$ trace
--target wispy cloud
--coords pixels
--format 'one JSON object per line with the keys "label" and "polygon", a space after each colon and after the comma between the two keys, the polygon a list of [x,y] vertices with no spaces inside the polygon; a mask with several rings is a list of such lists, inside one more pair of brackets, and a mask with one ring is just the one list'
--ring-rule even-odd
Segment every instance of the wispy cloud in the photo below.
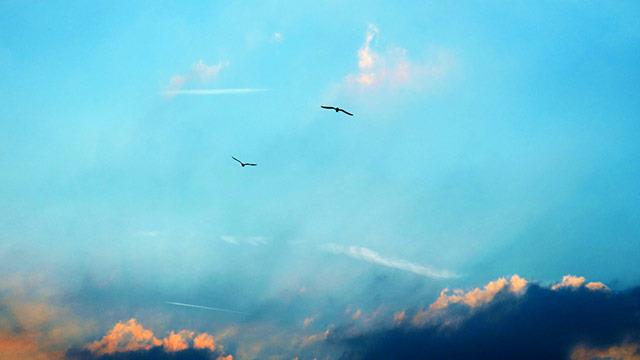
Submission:
{"label": "wispy cloud", "polygon": [[240,237],[229,235],[223,235],[219,238],[223,241],[235,245],[246,244],[254,246],[266,245],[268,241],[268,238],[263,236],[256,236]]}
{"label": "wispy cloud", "polygon": [[217,64],[209,65],[201,59],[192,65],[191,69],[188,73],[178,74],[175,75],[170,78],[169,83],[166,88],[165,95],[177,95],[184,87],[193,82],[208,83],[214,80],[223,69],[229,66],[229,61],[219,61]]}
{"label": "wispy cloud", "polygon": [[434,58],[427,61],[413,61],[409,58],[407,50],[401,47],[395,46],[381,53],[374,50],[374,43],[380,31],[375,24],[370,24],[365,35],[365,41],[358,51],[358,71],[347,75],[346,80],[347,85],[361,90],[380,87],[422,87],[433,81],[446,75],[454,63],[453,56],[448,52],[439,50]]}
{"label": "wispy cloud", "polygon": [[216,88],[214,89],[199,89],[177,90],[167,90],[162,94],[170,96],[183,95],[233,95],[254,93],[267,91],[269,89],[255,88]]}
{"label": "wispy cloud", "polygon": [[326,244],[322,246],[323,250],[336,254],[342,254],[356,259],[383,266],[411,272],[426,277],[438,279],[453,278],[459,276],[457,275],[445,270],[437,270],[426,266],[413,263],[406,260],[387,257],[381,255],[375,251],[364,247],[350,246],[344,246],[336,244]]}

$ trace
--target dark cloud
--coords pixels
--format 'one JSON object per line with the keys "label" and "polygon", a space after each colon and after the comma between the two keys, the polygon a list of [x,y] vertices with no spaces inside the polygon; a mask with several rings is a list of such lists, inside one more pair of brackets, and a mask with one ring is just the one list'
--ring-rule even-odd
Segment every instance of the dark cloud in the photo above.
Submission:
{"label": "dark cloud", "polygon": [[145,350],[121,352],[110,354],[98,355],[86,350],[71,350],[66,353],[69,360],[212,360],[217,359],[222,355],[218,351],[213,352],[206,349],[190,349],[174,352],[167,352],[163,347],[160,346]]}
{"label": "dark cloud", "polygon": [[348,331],[334,331],[327,341],[344,345],[347,349],[342,356],[346,359],[380,359],[403,358],[465,359],[472,358],[501,359],[568,359],[576,346],[583,344],[599,348],[605,348],[626,341],[638,341],[640,337],[640,287],[623,292],[593,291],[585,287],[558,289],[554,290],[533,284],[520,296],[503,291],[492,302],[472,310],[460,304],[451,305],[444,311],[453,317],[465,314],[463,321],[446,325],[447,316],[418,327],[411,325],[377,330],[357,335],[347,335]]}

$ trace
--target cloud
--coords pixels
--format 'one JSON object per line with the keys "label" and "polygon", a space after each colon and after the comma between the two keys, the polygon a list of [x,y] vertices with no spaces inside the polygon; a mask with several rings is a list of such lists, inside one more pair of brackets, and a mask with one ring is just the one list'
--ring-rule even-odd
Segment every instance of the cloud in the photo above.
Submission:
{"label": "cloud", "polygon": [[369,24],[364,42],[357,53],[357,60],[358,71],[347,75],[345,80],[347,85],[352,88],[358,90],[374,89],[383,87],[388,88],[422,88],[445,76],[455,64],[454,58],[449,51],[441,50],[436,52],[434,56],[427,61],[414,61],[409,58],[407,50],[401,47],[393,47],[383,53],[375,52],[374,43],[379,33],[378,27],[374,24]]}
{"label": "cloud", "polygon": [[131,319],[126,322],[118,322],[103,338],[88,345],[87,349],[96,354],[109,354],[117,352],[124,352],[142,350],[148,350],[154,347],[162,345],[163,341],[155,337],[153,331],[146,329],[134,319]]}
{"label": "cloud", "polygon": [[336,244],[325,244],[322,248],[326,251],[336,254],[341,254],[360,260],[386,267],[393,268],[410,272],[423,276],[431,278],[440,279],[453,278],[458,276],[448,271],[433,269],[429,267],[412,263],[407,260],[384,257],[378,253],[370,249],[364,247],[350,246],[344,246]]}
{"label": "cloud", "polygon": [[394,324],[398,325],[400,324],[405,320],[406,314],[405,310],[400,311],[395,313],[394,312],[393,319]]}
{"label": "cloud", "polygon": [[256,236],[240,237],[229,235],[224,235],[220,237],[221,240],[230,244],[236,245],[245,244],[256,246],[266,245],[268,242],[268,238],[264,236]]}
{"label": "cloud", "polygon": [[[463,304],[470,308],[476,308],[490,302],[500,293],[504,291],[517,295],[521,294],[526,290],[527,280],[517,275],[513,275],[509,280],[503,277],[493,281],[491,281],[482,288],[475,288],[467,292],[463,290],[457,289],[451,292],[446,288],[440,292],[438,297],[426,310],[422,309],[418,311],[412,319],[412,323],[417,326],[421,326],[430,320],[439,316],[441,311],[453,304]],[[450,319],[449,323],[453,323],[454,319]]]}
{"label": "cloud", "polygon": [[562,280],[562,281],[552,286],[552,290],[565,289],[575,289],[579,288],[583,286],[590,290],[596,291],[597,290],[608,290],[609,288],[604,284],[600,282],[590,282],[585,284],[586,280],[584,277],[582,277],[571,275],[565,275]]}
{"label": "cloud", "polygon": [[125,322],[119,322],[100,339],[85,346],[85,350],[70,350],[67,355],[71,358],[86,359],[103,359],[122,356],[124,358],[162,358],[209,359],[220,358],[223,354],[216,352],[216,344],[213,336],[206,333],[197,334],[188,330],[170,331],[165,338],[157,338],[152,330],[146,328],[136,320],[132,318]]}
{"label": "cloud", "polygon": [[196,349],[207,349],[211,351],[215,351],[215,343],[214,338],[213,336],[206,333],[202,333],[200,334],[194,338],[193,343],[193,347]]}
{"label": "cloud", "polygon": [[73,316],[65,307],[55,304],[56,293],[47,286],[43,278],[36,276],[4,276],[0,281],[0,359],[63,359],[64,351],[70,343],[76,341],[87,331],[91,329],[92,325],[90,321],[83,321]]}
{"label": "cloud", "polygon": [[571,360],[640,360],[640,344],[636,343],[624,343],[616,345],[603,349],[594,348],[587,345],[579,346],[574,349],[571,354]]}
{"label": "cloud", "polygon": [[223,69],[229,66],[229,61],[221,61],[216,64],[210,65],[207,64],[201,59],[193,64],[190,72],[186,74],[178,74],[171,77],[164,93],[166,95],[175,95],[182,94],[183,87],[184,87],[193,82],[206,83],[213,81]]}
{"label": "cloud", "polygon": [[229,62],[220,62],[214,65],[208,65],[202,60],[200,60],[193,65],[192,70],[193,77],[203,82],[207,82],[213,80],[218,74],[221,70],[229,65]]}
{"label": "cloud", "polygon": [[316,317],[308,317],[303,320],[303,328],[307,328],[309,326],[314,322],[315,318]]}
{"label": "cloud", "polygon": [[468,292],[454,291],[453,295],[440,296],[427,310],[435,315],[422,322],[401,323],[353,334],[350,328],[334,330],[326,341],[335,346],[341,343],[345,348],[342,357],[348,359],[398,358],[433,358],[466,359],[470,358],[573,359],[609,358],[636,359],[640,334],[640,287],[621,292],[607,291],[593,291],[585,286],[558,288],[546,287],[530,283],[515,274],[511,279],[501,278]]}
{"label": "cloud", "polygon": [[516,275],[513,275],[510,280],[504,278],[500,278],[485,285],[483,289],[477,288],[467,292],[460,290],[456,290],[450,295],[448,289],[443,290],[435,302],[431,304],[430,308],[435,309],[442,309],[453,303],[463,303],[470,307],[477,307],[491,301],[498,292],[505,290],[515,294],[521,294],[526,288],[527,280]]}

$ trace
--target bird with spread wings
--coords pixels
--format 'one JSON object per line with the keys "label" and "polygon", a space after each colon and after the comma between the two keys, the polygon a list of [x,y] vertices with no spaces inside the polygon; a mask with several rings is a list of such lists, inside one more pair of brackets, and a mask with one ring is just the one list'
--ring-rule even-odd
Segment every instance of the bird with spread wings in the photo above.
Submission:
{"label": "bird with spread wings", "polygon": [[233,159],[241,164],[242,167],[249,166],[257,166],[257,164],[253,163],[245,163],[236,158],[232,156]]}
{"label": "bird with spread wings", "polygon": [[353,114],[349,112],[345,111],[345,110],[338,107],[328,106],[322,105],[321,108],[335,110],[335,112],[342,112],[350,116],[353,116]]}

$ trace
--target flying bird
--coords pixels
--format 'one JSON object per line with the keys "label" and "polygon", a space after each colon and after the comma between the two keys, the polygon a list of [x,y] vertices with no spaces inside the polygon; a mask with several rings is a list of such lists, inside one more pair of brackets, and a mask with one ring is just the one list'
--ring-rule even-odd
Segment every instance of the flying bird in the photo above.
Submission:
{"label": "flying bird", "polygon": [[242,167],[249,166],[257,166],[257,164],[253,163],[245,163],[232,156],[233,159],[241,164]]}
{"label": "flying bird", "polygon": [[340,109],[339,107],[327,106],[322,105],[321,108],[335,110],[335,112],[342,112],[350,116],[353,116],[353,114],[344,110],[345,109]]}

